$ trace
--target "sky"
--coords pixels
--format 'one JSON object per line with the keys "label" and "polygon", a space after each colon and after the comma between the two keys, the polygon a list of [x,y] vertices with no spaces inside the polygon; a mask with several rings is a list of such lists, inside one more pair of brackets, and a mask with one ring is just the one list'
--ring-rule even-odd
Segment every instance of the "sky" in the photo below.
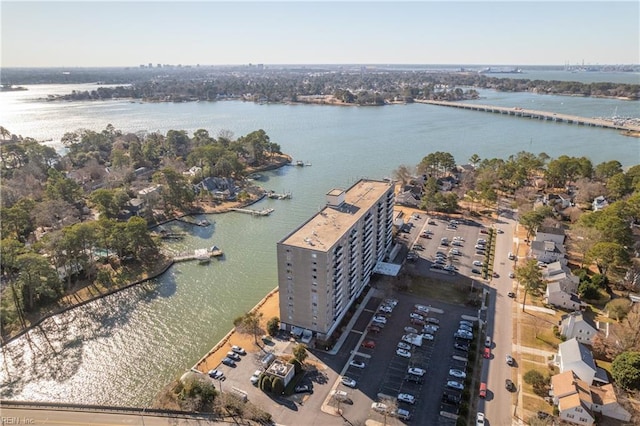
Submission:
{"label": "sky", "polygon": [[570,65],[640,64],[640,1],[429,1],[283,1],[204,1],[192,2],[170,1],[114,1],[108,2],[6,1],[0,1],[1,44],[0,65],[4,67],[78,67],[133,66],[150,63],[194,65],[283,64],[417,64]]}

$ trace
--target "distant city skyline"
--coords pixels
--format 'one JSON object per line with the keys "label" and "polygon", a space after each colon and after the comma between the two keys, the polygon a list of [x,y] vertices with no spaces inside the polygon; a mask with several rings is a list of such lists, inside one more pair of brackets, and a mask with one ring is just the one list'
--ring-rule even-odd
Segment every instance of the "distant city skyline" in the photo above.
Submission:
{"label": "distant city skyline", "polygon": [[412,1],[408,2],[356,1],[221,2],[215,1],[185,2],[60,2],[2,1],[0,8],[1,20],[1,67],[84,67],[137,66],[141,64],[223,65],[258,64],[421,64],[536,65],[591,65],[640,64],[640,2],[636,1],[514,1],[483,1]]}

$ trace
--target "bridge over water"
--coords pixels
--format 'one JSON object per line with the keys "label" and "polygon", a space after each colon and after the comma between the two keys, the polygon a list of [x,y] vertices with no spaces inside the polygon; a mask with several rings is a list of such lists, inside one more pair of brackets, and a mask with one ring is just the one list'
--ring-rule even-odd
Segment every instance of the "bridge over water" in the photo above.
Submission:
{"label": "bridge over water", "polygon": [[596,118],[588,118],[579,116],[543,111],[519,108],[520,107],[506,107],[478,104],[474,104],[444,101],[418,101],[421,103],[458,108],[470,110],[488,112],[526,118],[558,122],[605,128],[635,133],[640,131],[640,125],[636,125],[628,124],[619,120],[608,120]]}

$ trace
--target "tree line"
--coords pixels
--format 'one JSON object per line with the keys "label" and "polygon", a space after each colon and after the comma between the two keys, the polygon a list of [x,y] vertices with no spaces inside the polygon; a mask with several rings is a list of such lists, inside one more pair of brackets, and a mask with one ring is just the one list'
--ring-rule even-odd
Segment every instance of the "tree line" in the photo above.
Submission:
{"label": "tree line", "polygon": [[[170,130],[166,133],[124,133],[109,125],[101,132],[83,129],[65,134],[62,140],[67,152],[63,155],[33,139],[12,134],[0,125],[0,174],[3,184],[0,208],[2,297],[0,304],[0,330],[3,334],[28,325],[28,319],[41,308],[50,306],[72,291],[80,281],[105,289],[123,285],[154,269],[162,258],[159,241],[149,230],[149,224],[195,208],[195,202],[212,200],[212,193],[195,185],[207,177],[243,180],[249,167],[264,165],[274,156],[281,155],[280,146],[272,142],[264,130],[258,130],[237,138],[230,132],[224,131],[214,138],[204,129],[199,129],[191,136],[182,130]],[[127,210],[139,190],[157,184],[159,196],[148,200],[148,206],[137,216]],[[187,175],[183,173],[191,168],[196,172]]]}

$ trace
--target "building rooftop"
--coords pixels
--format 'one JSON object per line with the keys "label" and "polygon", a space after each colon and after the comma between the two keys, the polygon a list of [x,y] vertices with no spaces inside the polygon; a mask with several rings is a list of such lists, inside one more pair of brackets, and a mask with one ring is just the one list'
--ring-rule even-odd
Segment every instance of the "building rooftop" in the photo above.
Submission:
{"label": "building rooftop", "polygon": [[[344,202],[337,206],[327,205],[318,213],[282,240],[282,244],[306,248],[318,251],[328,251],[348,229],[352,227],[381,196],[391,187],[391,183],[384,181],[360,180],[344,193]],[[336,197],[342,194],[341,190],[333,189],[326,195]]]}

